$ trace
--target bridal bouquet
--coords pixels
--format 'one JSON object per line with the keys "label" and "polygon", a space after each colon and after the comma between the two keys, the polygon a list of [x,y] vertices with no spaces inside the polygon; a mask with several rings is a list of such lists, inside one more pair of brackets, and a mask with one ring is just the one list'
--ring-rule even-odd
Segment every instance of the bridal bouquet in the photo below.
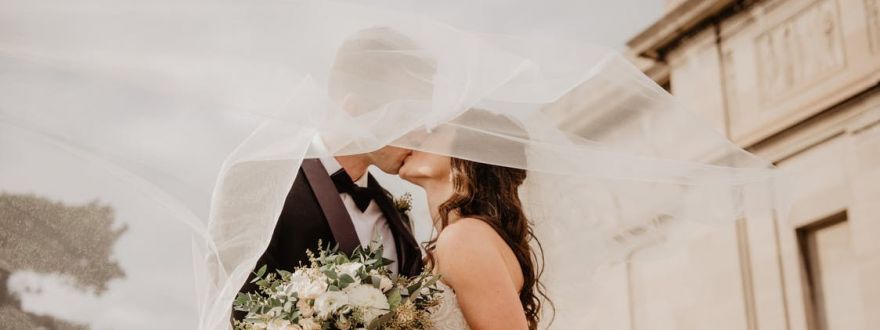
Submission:
{"label": "bridal bouquet", "polygon": [[311,266],[297,268],[293,273],[284,271],[266,274],[266,266],[258,270],[253,281],[260,287],[258,293],[239,293],[234,302],[234,309],[247,312],[245,319],[233,323],[236,329],[322,330],[333,329],[424,329],[431,326],[430,311],[440,303],[440,290],[435,286],[439,278],[426,272],[413,278],[393,275],[386,269],[389,260],[382,258],[382,247],[378,244],[372,244],[367,248],[358,248],[350,256],[333,249],[319,249],[317,256],[310,252]]}

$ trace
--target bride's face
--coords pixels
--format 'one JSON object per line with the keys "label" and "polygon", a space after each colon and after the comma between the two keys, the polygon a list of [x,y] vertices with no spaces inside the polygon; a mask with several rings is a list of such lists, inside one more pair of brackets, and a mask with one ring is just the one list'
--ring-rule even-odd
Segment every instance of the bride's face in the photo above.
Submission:
{"label": "bride's face", "polygon": [[444,180],[449,178],[451,169],[451,157],[432,153],[417,151],[413,151],[408,157],[404,159],[404,163],[399,172],[401,178],[422,187],[427,181]]}
{"label": "bride's face", "polygon": [[[448,180],[451,170],[451,157],[430,152],[420,151],[413,151],[409,156],[405,158],[399,172],[400,177],[417,185],[422,186],[428,181],[443,180]],[[448,130],[440,130],[434,132],[424,139],[420,146],[421,150],[443,151],[448,152],[452,147],[454,133]]]}

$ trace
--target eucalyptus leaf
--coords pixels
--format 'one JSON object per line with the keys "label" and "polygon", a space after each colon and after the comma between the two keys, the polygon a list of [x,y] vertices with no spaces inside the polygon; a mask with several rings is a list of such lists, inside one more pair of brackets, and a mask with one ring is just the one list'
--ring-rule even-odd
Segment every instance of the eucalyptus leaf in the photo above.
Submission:
{"label": "eucalyptus leaf", "polygon": [[397,308],[400,304],[402,300],[400,289],[395,287],[395,288],[391,289],[388,294],[387,297],[389,305],[390,306],[392,310]]}
{"label": "eucalyptus leaf", "polygon": [[341,288],[344,288],[351,284],[355,282],[356,281],[352,277],[347,274],[343,274],[339,276],[339,282],[338,286]]}
{"label": "eucalyptus leaf", "polygon": [[263,277],[265,274],[267,270],[267,265],[264,265],[257,271],[256,276],[257,277]]}

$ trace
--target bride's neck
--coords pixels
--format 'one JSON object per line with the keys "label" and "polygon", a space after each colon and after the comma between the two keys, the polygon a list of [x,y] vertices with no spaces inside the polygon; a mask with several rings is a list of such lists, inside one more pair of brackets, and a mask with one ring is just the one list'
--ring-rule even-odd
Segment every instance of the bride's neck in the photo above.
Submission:
{"label": "bride's neck", "polygon": [[[452,184],[449,180],[444,178],[445,179],[434,179],[424,182],[422,186],[425,191],[431,216],[435,227],[438,231],[441,230],[439,207],[448,200],[452,196],[453,190]],[[449,215],[449,222],[451,223],[459,217],[453,213]]]}

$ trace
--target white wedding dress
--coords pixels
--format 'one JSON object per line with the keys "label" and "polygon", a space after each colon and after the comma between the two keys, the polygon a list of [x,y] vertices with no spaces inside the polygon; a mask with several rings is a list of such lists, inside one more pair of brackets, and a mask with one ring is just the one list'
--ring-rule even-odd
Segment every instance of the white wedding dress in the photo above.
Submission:
{"label": "white wedding dress", "polygon": [[443,282],[438,282],[438,287],[443,291],[440,305],[437,308],[432,315],[433,326],[432,330],[468,330],[470,329],[459,305],[454,290]]}

